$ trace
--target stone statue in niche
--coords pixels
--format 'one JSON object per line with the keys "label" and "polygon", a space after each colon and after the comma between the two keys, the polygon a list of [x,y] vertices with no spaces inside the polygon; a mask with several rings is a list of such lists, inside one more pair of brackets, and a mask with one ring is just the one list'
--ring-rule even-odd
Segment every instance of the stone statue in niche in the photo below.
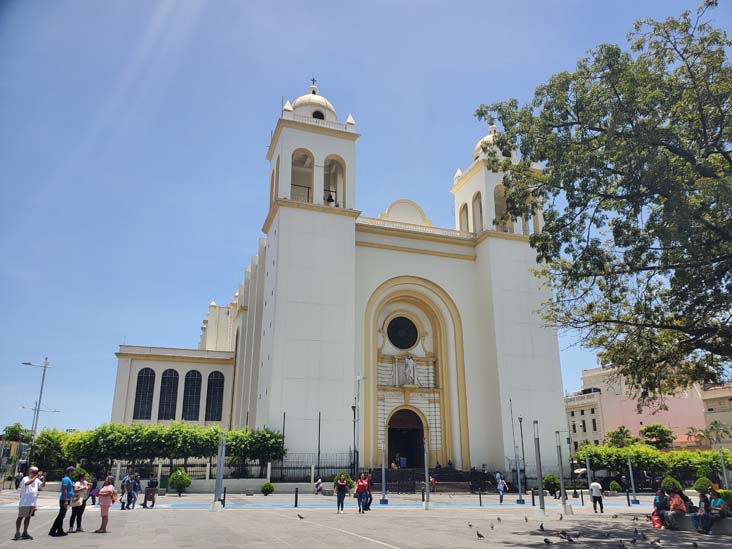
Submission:
{"label": "stone statue in niche", "polygon": [[413,358],[410,354],[405,359],[405,384],[412,385],[416,384],[415,369],[415,363]]}

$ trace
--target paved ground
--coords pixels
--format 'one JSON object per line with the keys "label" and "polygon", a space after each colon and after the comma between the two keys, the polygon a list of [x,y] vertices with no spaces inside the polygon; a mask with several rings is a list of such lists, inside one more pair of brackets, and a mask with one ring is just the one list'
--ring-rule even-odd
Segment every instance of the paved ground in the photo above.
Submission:
{"label": "paved ground", "polygon": [[[429,512],[422,509],[420,496],[389,496],[389,506],[373,505],[373,510],[365,515],[358,515],[353,500],[348,500],[345,515],[336,515],[334,498],[309,495],[301,496],[299,509],[293,508],[293,495],[253,496],[229,496],[226,509],[216,512],[208,511],[211,495],[163,496],[153,510],[120,511],[116,505],[110,515],[110,533],[104,535],[88,533],[72,534],[63,538],[48,538],[47,533],[57,511],[56,502],[52,494],[44,494],[29,530],[35,541],[11,542],[17,510],[17,494],[13,491],[2,491],[0,495],[0,548],[32,544],[47,547],[118,547],[195,548],[199,547],[227,549],[237,547],[276,549],[288,547],[307,548],[410,548],[545,547],[545,537],[556,546],[569,546],[557,535],[564,529],[577,540],[571,546],[578,548],[617,548],[621,539],[630,547],[652,547],[639,536],[636,545],[631,545],[635,527],[650,540],[662,539],[662,547],[692,547],[695,541],[699,547],[732,547],[732,537],[713,536],[653,530],[645,517],[650,507],[650,498],[641,498],[642,505],[629,508],[621,498],[610,498],[604,515],[595,515],[589,506],[582,508],[577,500],[573,500],[575,514],[559,520],[560,509],[553,500],[547,500],[546,516],[540,515],[537,507],[515,505],[515,496],[509,496],[503,506],[498,505],[496,496],[484,496],[481,508],[476,496],[436,494]],[[98,508],[88,508],[84,516],[84,527],[90,532],[97,528],[100,520]],[[540,522],[545,526],[545,533],[539,530]],[[477,531],[485,537],[479,540]]]}

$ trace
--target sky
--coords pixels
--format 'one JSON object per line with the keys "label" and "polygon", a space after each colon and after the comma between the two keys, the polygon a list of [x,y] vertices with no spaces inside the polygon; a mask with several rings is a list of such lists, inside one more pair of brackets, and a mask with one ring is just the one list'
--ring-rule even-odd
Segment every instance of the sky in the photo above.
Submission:
{"label": "sky", "polygon": [[[342,120],[351,112],[362,136],[357,146],[356,207],[374,217],[398,197],[416,200],[437,226],[454,227],[451,187],[455,169],[468,167],[474,145],[488,129],[472,115],[479,104],[508,99],[530,100],[535,87],[559,71],[571,70],[588,49],[604,42],[623,44],[634,20],[643,17],[665,18],[696,7],[696,1],[656,0],[427,1],[311,2],[63,0],[0,0],[0,383],[0,427],[18,421],[30,427],[42,371],[20,363],[50,361],[43,402],[40,426],[89,429],[110,419],[116,369],[115,353],[120,343],[195,348],[209,301],[228,303],[255,251],[268,204],[268,165],[264,156],[283,101],[304,94],[313,75]],[[571,334],[559,338],[565,391],[578,390],[581,370],[596,366],[595,353],[577,347]],[[717,26],[732,29],[732,3],[724,3],[710,14]]]}

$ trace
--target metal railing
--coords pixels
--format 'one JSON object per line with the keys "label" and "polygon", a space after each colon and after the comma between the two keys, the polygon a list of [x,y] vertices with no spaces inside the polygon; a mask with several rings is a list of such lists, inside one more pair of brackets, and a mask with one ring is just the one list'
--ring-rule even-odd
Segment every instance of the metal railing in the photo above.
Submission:
{"label": "metal railing", "polygon": [[462,231],[415,224],[367,217],[361,217],[357,218],[357,223],[367,225],[406,230],[422,233],[446,236],[457,238],[464,240],[475,240],[475,235],[471,233]]}
{"label": "metal railing", "polygon": [[313,188],[295,184],[293,183],[291,186],[290,199],[294,201],[309,203],[312,203],[312,189]]}
{"label": "metal railing", "polygon": [[291,118],[295,121],[304,123],[316,126],[339,130],[342,131],[352,131],[348,124],[336,122],[327,121],[314,118],[308,116],[293,114]]}

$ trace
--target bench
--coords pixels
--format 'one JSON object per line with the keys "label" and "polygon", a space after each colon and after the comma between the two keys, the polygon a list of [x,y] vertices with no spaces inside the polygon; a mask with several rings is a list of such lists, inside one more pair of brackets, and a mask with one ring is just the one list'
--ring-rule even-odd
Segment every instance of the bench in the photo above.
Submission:
{"label": "bench", "polygon": [[245,489],[244,492],[246,496],[254,496],[254,490],[252,489]]}
{"label": "bench", "polygon": [[[728,517],[715,522],[713,528],[713,534],[721,534],[732,535],[732,518]],[[684,531],[695,531],[691,521],[691,515],[687,514],[680,522],[680,529]]]}

